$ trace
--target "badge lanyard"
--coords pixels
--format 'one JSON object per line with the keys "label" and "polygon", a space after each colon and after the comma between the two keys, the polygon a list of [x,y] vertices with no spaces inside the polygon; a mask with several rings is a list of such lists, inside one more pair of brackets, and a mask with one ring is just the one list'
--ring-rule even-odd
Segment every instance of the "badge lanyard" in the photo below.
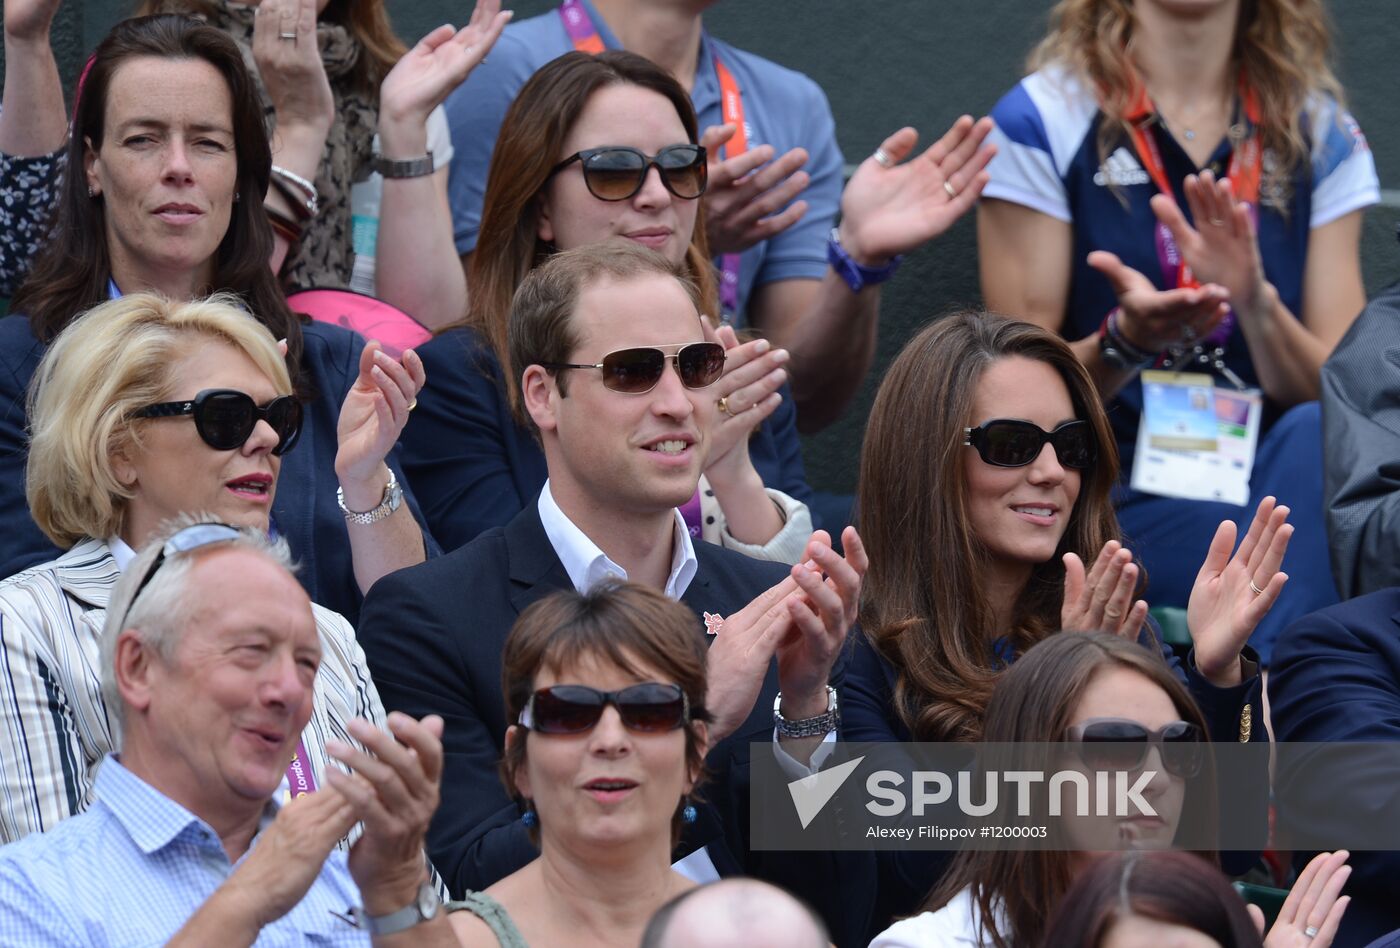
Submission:
{"label": "badge lanyard", "polygon": [[314,793],[317,787],[306,752],[304,738],[298,742],[294,756],[286,771],[289,788],[290,799],[295,799],[309,793]]}
{"label": "badge lanyard", "polygon": [[[1226,177],[1234,184],[1235,195],[1256,219],[1261,176],[1261,146],[1257,132],[1260,116],[1257,99],[1241,75],[1238,94],[1244,106],[1245,125],[1235,121],[1230,128],[1232,151]],[[1141,80],[1134,76],[1134,97],[1126,116],[1135,150],[1160,193],[1174,197],[1157,142],[1150,127],[1159,118]],[[1176,287],[1197,288],[1202,286],[1185,260],[1168,227],[1159,221],[1154,230],[1155,247],[1166,282]],[[1224,348],[1238,319],[1232,308],[1217,327],[1194,350],[1195,361],[1211,365],[1239,389],[1245,388],[1243,381],[1224,362]],[[1185,366],[1184,351],[1172,350],[1170,360],[1176,362],[1178,371]]]}
{"label": "badge lanyard", "polygon": [[[748,150],[744,108],[741,88],[730,70],[725,66],[717,55],[713,55],[717,80],[720,88],[722,122],[736,126],[736,132],[722,148],[722,158],[727,159],[743,154]],[[603,52],[605,48],[601,37],[583,5],[581,0],[564,0],[558,11],[567,32],[576,50],[592,54]],[[738,311],[739,294],[740,254],[732,253],[721,255],[719,294],[726,322],[732,322]]]}

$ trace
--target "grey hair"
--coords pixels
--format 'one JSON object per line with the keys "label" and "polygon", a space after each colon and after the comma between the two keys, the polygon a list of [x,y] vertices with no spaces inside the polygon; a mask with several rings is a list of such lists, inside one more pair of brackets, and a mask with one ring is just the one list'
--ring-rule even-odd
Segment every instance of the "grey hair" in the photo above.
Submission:
{"label": "grey hair", "polygon": [[[196,557],[185,555],[170,556],[160,566],[136,599],[139,585],[170,538],[191,525],[222,522],[210,513],[182,514],[163,523],[124,571],[110,597],[100,640],[101,689],[112,729],[114,750],[119,750],[126,709],[117,685],[116,666],[116,643],[124,630],[138,631],[140,640],[165,662],[170,662],[183,632],[193,618],[198,604],[197,592],[190,588],[189,575]],[[258,554],[292,574],[296,568],[284,538],[271,539],[259,529],[242,527],[237,538],[209,545],[220,548],[238,548]]]}

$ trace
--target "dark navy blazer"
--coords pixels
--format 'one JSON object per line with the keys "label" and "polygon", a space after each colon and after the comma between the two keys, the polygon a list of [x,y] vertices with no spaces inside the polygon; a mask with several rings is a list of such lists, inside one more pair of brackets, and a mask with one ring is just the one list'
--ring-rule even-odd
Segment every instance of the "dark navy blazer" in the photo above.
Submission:
{"label": "dark navy blazer", "polygon": [[[906,742],[914,739],[894,711],[895,666],[875,650],[863,632],[857,632],[843,691],[843,739],[852,742]],[[878,851],[878,900],[872,916],[876,926],[890,924],[895,918],[915,913],[923,898],[944,873],[953,855],[951,851]],[[1247,703],[1252,704],[1251,740],[1268,740],[1262,723],[1261,684],[1257,674],[1231,688],[1216,688],[1200,675],[1192,661],[1181,662],[1168,646],[1159,646],[1173,671],[1187,686],[1202,711],[1213,741],[1239,741],[1242,708]],[[1155,625],[1150,622],[1142,631],[1141,642],[1148,648],[1159,648]],[[1266,820],[1266,786],[1260,785],[1259,819]],[[1231,854],[1232,860],[1244,862],[1241,872],[1251,865],[1256,854]]]}
{"label": "dark navy blazer", "polygon": [[[432,532],[445,549],[456,549],[491,527],[503,526],[536,497],[548,477],[543,452],[531,433],[516,423],[505,396],[500,362],[472,329],[460,328],[445,332],[416,350],[424,362],[428,381],[402,437],[403,460]],[[808,504],[813,494],[805,478],[793,402],[785,385],[782,404],[760,428],[748,445],[752,461],[764,484]]]}
{"label": "dark navy blazer", "polygon": [[[1269,683],[1272,721],[1279,742],[1400,742],[1400,587],[1391,587],[1335,605],[1297,620],[1282,632],[1275,648]],[[1325,798],[1314,799],[1291,786],[1289,769],[1281,765],[1277,778],[1281,800],[1295,802],[1304,810],[1311,831],[1326,836],[1325,821],[1333,816],[1351,826],[1394,825],[1400,818],[1400,769],[1372,759],[1369,768],[1331,786]],[[1348,861],[1353,870],[1344,890],[1352,899],[1333,943],[1337,948],[1353,948],[1400,927],[1400,852],[1353,851]],[[1295,865],[1301,870],[1313,853],[1295,853]],[[1292,815],[1280,810],[1281,823]]]}
{"label": "dark navy blazer", "polygon": [[[282,457],[271,517],[279,535],[285,538],[299,567],[296,575],[313,601],[356,622],[362,598],[354,577],[346,523],[335,498],[338,482],[334,468],[340,407],[356,377],[364,340],[352,331],[322,323],[303,322],[302,373],[316,396],[305,408],[306,415],[301,437],[295,448]],[[27,444],[26,390],[46,347],[35,338],[26,317],[12,314],[0,320],[0,578],[56,557],[62,552],[47,539],[30,517],[24,491]],[[387,459],[405,490],[405,499],[421,526],[423,518],[395,452]],[[439,549],[425,530],[424,542],[430,557]]]}
{"label": "dark navy blazer", "polygon": [[[441,802],[428,834],[429,854],[455,898],[468,889],[481,890],[525,865],[538,854],[498,776],[506,728],[501,661],[505,638],[522,610],[553,592],[574,587],[549,541],[533,499],[507,526],[490,529],[469,544],[426,563],[390,574],[373,587],[363,606],[359,635],[386,710],[400,710],[417,718],[433,712],[445,718]],[[749,744],[772,741],[772,707],[778,691],[776,664],[772,662],[749,719],[707,754],[708,779],[700,788],[699,820],[685,831],[677,857],[705,845],[720,875],[744,874],[766,878],[798,893],[823,912],[838,944],[865,944],[869,906],[875,896],[871,853],[783,853],[751,851],[747,845],[749,821]],[[755,560],[711,543],[696,543],[698,571],[681,600],[694,610],[730,615],[789,574],[788,566]],[[838,663],[831,680],[838,687],[844,668]]]}

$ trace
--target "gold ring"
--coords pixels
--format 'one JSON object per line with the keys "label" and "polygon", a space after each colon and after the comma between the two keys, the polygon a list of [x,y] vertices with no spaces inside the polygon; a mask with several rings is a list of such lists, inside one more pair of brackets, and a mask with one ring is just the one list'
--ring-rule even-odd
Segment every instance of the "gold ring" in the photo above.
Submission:
{"label": "gold ring", "polygon": [[723,413],[732,417],[738,414],[732,410],[728,402],[727,396],[722,396],[717,401],[717,407]]}
{"label": "gold ring", "polygon": [[409,403],[406,410],[410,412],[415,409],[418,403],[416,397]]}
{"label": "gold ring", "polygon": [[1249,584],[1249,586],[1252,592],[1257,596],[1264,594],[1264,589],[1260,589],[1251,577]]}
{"label": "gold ring", "polygon": [[1222,227],[1225,225],[1225,221],[1221,219],[1217,218],[1210,219],[1210,225],[1218,227]]}

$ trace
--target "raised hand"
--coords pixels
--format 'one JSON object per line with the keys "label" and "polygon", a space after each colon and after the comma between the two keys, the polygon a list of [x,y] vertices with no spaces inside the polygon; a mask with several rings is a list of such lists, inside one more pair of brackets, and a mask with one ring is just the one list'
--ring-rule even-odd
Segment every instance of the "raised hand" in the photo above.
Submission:
{"label": "raised hand", "polygon": [[802,594],[788,598],[786,606],[794,631],[777,646],[779,678],[785,716],[791,718],[816,716],[826,710],[826,687],[835,661],[858,615],[861,587],[870,562],[856,529],[848,526],[842,534],[844,557],[832,548],[829,534],[823,530],[816,530],[809,541],[804,562],[792,567],[791,576]]}
{"label": "raised hand", "polygon": [[428,825],[438,806],[443,757],[442,742],[443,718],[431,714],[420,721],[394,711],[387,718],[388,733],[359,718],[349,724],[350,734],[367,748],[363,751],[343,742],[328,742],[327,751],[353,771],[348,775],[330,767],[327,771],[328,782],[348,800],[364,824],[364,834],[352,845],[348,866],[364,897],[368,914],[383,914],[409,904],[427,873],[424,843]]}
{"label": "raised hand", "polygon": [[16,40],[34,42],[41,41],[47,45],[51,25],[61,0],[4,0],[3,9],[3,28],[7,37]]}
{"label": "raised hand", "polygon": [[1195,226],[1188,223],[1175,201],[1165,195],[1155,195],[1150,203],[1159,220],[1169,228],[1185,260],[1201,282],[1211,281],[1227,288],[1234,307],[1247,311],[1268,295],[1264,293],[1265,277],[1252,216],[1248,207],[1235,199],[1230,179],[1218,180],[1208,171],[1186,177],[1184,189]]}
{"label": "raised hand", "polygon": [[1245,538],[1231,556],[1237,530],[1232,520],[1221,522],[1199,572],[1188,603],[1187,620],[1194,646],[1196,666],[1208,681],[1225,688],[1241,681],[1239,654],[1259,621],[1267,614],[1282,590],[1288,576],[1279,570],[1294,527],[1286,522],[1289,509],[1270,496],[1261,500]]}
{"label": "raised hand", "polygon": [[[343,402],[338,423],[338,450],[334,467],[348,498],[351,491],[349,484],[367,482],[380,475],[382,462],[399,439],[412,407],[426,380],[424,365],[413,350],[405,350],[400,362],[383,352],[378,341],[370,340],[361,354],[358,377]],[[378,493],[374,493],[374,502],[378,503]]]}
{"label": "raised hand", "polygon": [[323,136],[335,121],[334,101],[321,57],[316,30],[317,0],[260,0],[255,13],[252,45],[254,61],[276,115],[279,135],[292,130],[309,129]]}
{"label": "raised hand", "polygon": [[994,125],[988,117],[974,123],[970,116],[963,116],[930,148],[907,162],[919,138],[914,128],[905,127],[887,138],[879,148],[890,164],[882,165],[874,155],[863,161],[846,186],[841,203],[842,221],[840,228],[843,247],[862,264],[872,265],[915,249],[944,232],[975,204],[990,175],[983,169],[996,152],[994,146],[982,144]]}
{"label": "raised hand", "polygon": [[[1350,854],[1341,850],[1334,853],[1320,853],[1308,863],[1291,889],[1272,928],[1264,939],[1264,948],[1327,948],[1331,945],[1350,900],[1350,896],[1339,896],[1352,868],[1344,864]],[[1263,912],[1253,905],[1247,907],[1262,935],[1264,925]]]}
{"label": "raised hand", "polygon": [[741,344],[732,328],[724,325],[714,332],[706,319],[705,330],[707,340],[722,342],[726,349],[725,374],[712,386],[716,397],[724,402],[710,436],[705,472],[711,480],[740,477],[753,467],[748,454],[749,435],[782,404],[777,391],[787,379],[786,364],[789,356],[785,349],[774,349],[766,339],[757,339]]}
{"label": "raised hand", "polygon": [[716,637],[707,651],[707,705],[712,718],[708,733],[713,746],[735,731],[750,714],[778,645],[792,631],[792,621],[788,611],[787,601],[798,589],[796,581],[790,576],[761,594],[738,612],[724,618],[718,629],[710,629]]}
{"label": "raised hand", "polygon": [[1103,631],[1134,641],[1138,639],[1148,611],[1148,604],[1143,600],[1134,600],[1139,572],[1132,560],[1131,552],[1116,541],[1109,541],[1103,548],[1086,576],[1084,564],[1075,553],[1066,553],[1063,558],[1065,569],[1065,591],[1061,614],[1061,628],[1068,631],[1085,632]]}
{"label": "raised hand", "polygon": [[468,24],[459,31],[446,24],[429,33],[404,55],[384,79],[380,92],[381,124],[404,123],[424,124],[430,112],[444,101],[447,97],[485,57],[512,16],[510,11],[500,11],[500,0],[478,0]]}
{"label": "raised hand", "polygon": [[810,183],[810,176],[801,169],[809,157],[805,149],[795,148],[773,161],[775,151],[771,145],[759,145],[726,160],[718,159],[720,147],[737,132],[733,124],[707,127],[699,142],[706,147],[709,157],[707,189],[703,197],[707,237],[711,254],[738,253],[785,230],[801,219],[808,207],[806,201],[793,201]]}
{"label": "raised hand", "polygon": [[1113,253],[1095,250],[1086,257],[1089,265],[1104,274],[1112,287],[1120,305],[1119,328],[1131,343],[1148,352],[1159,352],[1184,341],[1207,336],[1228,312],[1229,289],[1216,284],[1206,284],[1197,288],[1180,287],[1161,291],[1143,274],[1127,266]]}

